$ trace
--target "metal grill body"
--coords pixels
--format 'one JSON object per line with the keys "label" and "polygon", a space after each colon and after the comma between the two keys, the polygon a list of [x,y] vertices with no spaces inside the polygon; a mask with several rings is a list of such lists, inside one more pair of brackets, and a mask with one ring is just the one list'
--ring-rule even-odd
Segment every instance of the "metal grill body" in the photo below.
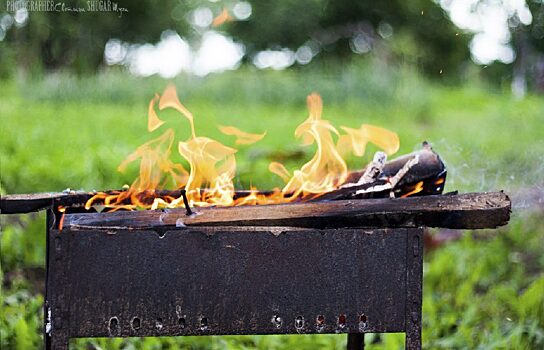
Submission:
{"label": "metal grill body", "polygon": [[422,228],[372,229],[308,229],[281,227],[220,227],[180,228],[165,230],[58,230],[53,224],[53,215],[49,215],[48,228],[45,349],[67,349],[69,338],[92,337],[130,337],[202,335],[349,333],[348,348],[362,348],[362,333],[406,332],[406,349],[421,349],[422,253]]}

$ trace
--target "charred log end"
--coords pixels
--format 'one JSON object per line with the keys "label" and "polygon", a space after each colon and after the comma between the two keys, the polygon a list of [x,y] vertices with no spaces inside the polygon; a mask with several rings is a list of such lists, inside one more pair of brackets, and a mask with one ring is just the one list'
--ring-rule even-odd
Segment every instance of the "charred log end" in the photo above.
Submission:
{"label": "charred log end", "polygon": [[470,197],[456,196],[460,199],[459,204],[460,208],[447,211],[436,211],[435,215],[424,215],[424,213],[418,213],[415,218],[415,222],[420,226],[448,228],[451,229],[491,229],[506,225],[509,222],[511,213],[511,201],[508,195],[502,191],[491,193],[482,193],[477,196]]}

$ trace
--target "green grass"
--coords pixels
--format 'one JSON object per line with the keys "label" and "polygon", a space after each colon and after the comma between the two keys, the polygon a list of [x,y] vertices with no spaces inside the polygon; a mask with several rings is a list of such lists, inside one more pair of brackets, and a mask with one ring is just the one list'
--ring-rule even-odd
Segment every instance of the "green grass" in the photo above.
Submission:
{"label": "green grass", "polygon": [[[282,185],[281,181],[266,170],[271,160],[283,160],[291,170],[311,157],[314,148],[301,147],[293,135],[296,125],[306,118],[305,95],[312,91],[321,92],[324,102],[324,117],[338,127],[342,125],[354,127],[364,123],[381,125],[397,132],[401,141],[400,154],[416,150],[424,139],[430,141],[449,166],[447,190],[474,191],[503,189],[510,192],[527,188],[541,188],[544,184],[544,99],[540,95],[517,100],[505,92],[493,91],[477,81],[460,88],[426,82],[408,67],[387,67],[374,63],[351,65],[333,70],[307,70],[278,72],[244,69],[206,78],[180,77],[174,80],[182,102],[195,114],[197,134],[216,138],[228,145],[233,145],[233,139],[220,133],[216,125],[233,125],[249,132],[267,132],[267,136],[255,145],[241,147],[237,154],[238,176],[235,185],[241,188],[252,184],[264,189]],[[117,165],[140,144],[160,134],[164,127],[151,134],[146,131],[147,103],[155,92],[161,92],[167,82],[157,78],[134,78],[119,72],[105,72],[94,77],[76,78],[61,74],[47,76],[41,81],[0,81],[1,155],[0,189],[4,193],[55,191],[67,188],[88,190],[119,188],[133,179],[137,170],[136,165],[123,174],[116,172]],[[425,348],[534,349],[544,347],[544,219],[538,215],[523,215],[515,210],[509,227],[497,231],[466,233],[464,238],[426,255],[424,274],[423,336]],[[26,349],[37,347],[40,342],[41,298],[26,270],[44,265],[44,216],[40,215],[2,217],[1,255],[2,279],[0,327],[2,348]],[[346,336],[320,335],[316,336],[286,336],[198,337],[91,341],[102,349],[170,348],[205,349],[291,349],[342,348]],[[402,348],[403,335],[368,336],[369,349]],[[160,114],[180,139],[186,137],[188,124],[175,113]],[[363,159],[350,158],[351,168],[362,167],[376,149],[371,147]],[[77,348],[86,348],[87,340],[79,340]]]}

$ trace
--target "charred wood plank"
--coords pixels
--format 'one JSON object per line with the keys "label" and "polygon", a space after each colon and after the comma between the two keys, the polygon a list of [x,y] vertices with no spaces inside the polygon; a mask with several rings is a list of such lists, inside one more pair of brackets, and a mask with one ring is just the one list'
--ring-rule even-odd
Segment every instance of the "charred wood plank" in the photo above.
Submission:
{"label": "charred wood plank", "polygon": [[[56,208],[59,206],[75,208],[79,207],[83,207],[86,202],[98,192],[72,191],[66,192],[56,192],[28,194],[13,194],[0,196],[0,214],[11,214],[26,213],[44,210],[50,208]],[[156,193],[159,196],[171,196],[177,198],[181,196],[182,190],[157,190]],[[249,195],[251,191],[241,190],[235,192],[234,198],[244,197]],[[112,194],[121,192],[123,190],[110,190],[105,193]],[[259,191],[264,194],[271,193],[273,191]]]}
{"label": "charred wood plank", "polygon": [[9,214],[26,213],[44,210],[52,207],[63,206],[67,207],[72,206],[82,205],[95,194],[91,192],[75,191],[68,192],[37,193],[33,194],[19,194],[5,195],[0,197],[0,214]]}
{"label": "charred wood plank", "polygon": [[489,193],[474,193],[446,196],[430,196],[393,199],[389,198],[361,200],[343,200],[324,202],[312,202],[288,204],[208,208],[198,208],[196,215],[187,216],[184,209],[173,209],[167,210],[100,213],[66,214],[63,227],[74,229],[102,228],[107,229],[136,229],[158,227],[235,226],[283,226],[313,228],[382,227],[439,227],[455,229],[472,229],[493,228],[507,224],[511,210],[510,198],[504,192],[491,192]]}

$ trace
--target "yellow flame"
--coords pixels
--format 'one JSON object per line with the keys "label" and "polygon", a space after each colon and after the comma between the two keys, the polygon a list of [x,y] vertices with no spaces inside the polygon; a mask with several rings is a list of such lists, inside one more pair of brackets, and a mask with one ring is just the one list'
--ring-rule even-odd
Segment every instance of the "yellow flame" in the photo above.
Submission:
{"label": "yellow flame", "polygon": [[288,182],[291,176],[289,172],[285,167],[284,165],[278,162],[271,162],[268,167],[269,171],[277,175],[283,179],[286,183]]}
{"label": "yellow flame", "polygon": [[219,126],[218,128],[223,134],[231,136],[236,136],[235,144],[245,145],[249,145],[257,142],[264,138],[266,134],[266,132],[259,134],[250,133],[242,131],[236,127],[230,126]]}
{"label": "yellow flame", "polygon": [[159,137],[144,144],[131,154],[119,165],[118,170],[122,173],[129,164],[139,159],[140,161],[140,170],[139,175],[130,187],[130,191],[137,192],[146,190],[159,188],[164,178],[164,174],[169,174],[174,181],[173,185],[177,187],[186,182],[188,174],[182,165],[170,161],[171,149],[174,139],[174,130],[168,129]]}
{"label": "yellow flame", "polygon": [[[364,124],[358,129],[342,127],[345,134],[341,134],[329,121],[322,119],[323,101],[317,93],[313,93],[307,97],[309,116],[295,129],[295,136],[302,140],[303,145],[316,145],[316,151],[312,158],[299,169],[290,173],[281,163],[271,162],[268,169],[282,178],[286,184],[282,190],[277,189],[270,193],[262,194],[253,187],[248,195],[235,198],[235,194],[233,181],[236,169],[235,154],[237,150],[205,136],[196,136],[193,114],[179,101],[174,85],[168,85],[161,95],[155,95],[148,106],[148,131],[152,132],[166,123],[160,119],[155,110],[156,103],[160,111],[170,107],[183,115],[189,123],[191,134],[188,139],[178,142],[178,152],[189,164],[189,173],[181,164],[171,161],[172,146],[175,140],[174,130],[169,128],[161,136],[140,146],[119,165],[119,171],[124,171],[131,162],[139,161],[140,169],[139,174],[127,191],[117,191],[113,193],[98,193],[86,203],[86,209],[98,204],[114,210],[125,209],[175,207],[183,206],[183,196],[160,195],[156,190],[165,187],[185,188],[191,206],[227,205],[247,205],[279,203],[308,198],[313,198],[337,188],[345,182],[348,174],[348,168],[341,154],[351,151],[358,156],[362,156],[369,141],[390,154],[396,152],[399,146],[398,136],[394,133],[379,127]],[[262,139],[267,134],[254,134],[245,132],[231,126],[219,126],[220,131],[227,135],[236,136],[236,144],[251,144]]]}
{"label": "yellow flame", "polygon": [[364,124],[358,129],[355,129],[343,126],[341,128],[347,133],[339,138],[337,149],[341,152],[346,152],[350,150],[357,156],[363,156],[365,152],[366,146],[369,142],[374,144],[384,150],[389,155],[396,153],[401,145],[397,134],[386,129],[376,126]]}
{"label": "yellow flame", "polygon": [[157,129],[163,124],[164,124],[164,121],[160,120],[155,111],[154,107],[160,97],[157,93],[154,98],[150,101],[148,109],[148,131],[151,132]]}
{"label": "yellow flame", "polygon": [[[225,146],[219,142],[206,137],[195,137],[186,142],[179,142],[179,153],[190,163],[190,173],[188,181],[185,187],[188,197],[196,205],[231,205],[233,202],[234,189],[233,180],[235,173],[236,164],[234,154],[236,150],[232,148]],[[208,189],[202,196],[200,189]]]}
{"label": "yellow flame", "polygon": [[299,170],[295,170],[292,176],[283,189],[283,194],[290,194],[292,199],[302,195],[324,193],[332,190],[344,182],[347,175],[347,165],[337,150],[333,138],[333,134],[338,135],[338,131],[332,125],[329,121],[321,119],[322,109],[322,99],[317,93],[313,93],[306,98],[309,111],[309,116],[295,131],[295,136],[301,138],[306,146],[315,142],[317,146],[317,151],[310,161],[303,165]]}
{"label": "yellow flame", "polygon": [[159,109],[162,110],[166,108],[172,108],[178,111],[189,120],[191,128],[191,133],[192,137],[196,137],[194,126],[194,119],[192,114],[186,107],[182,105],[177,96],[176,89],[173,84],[169,84],[163,93],[160,99],[159,104]]}

